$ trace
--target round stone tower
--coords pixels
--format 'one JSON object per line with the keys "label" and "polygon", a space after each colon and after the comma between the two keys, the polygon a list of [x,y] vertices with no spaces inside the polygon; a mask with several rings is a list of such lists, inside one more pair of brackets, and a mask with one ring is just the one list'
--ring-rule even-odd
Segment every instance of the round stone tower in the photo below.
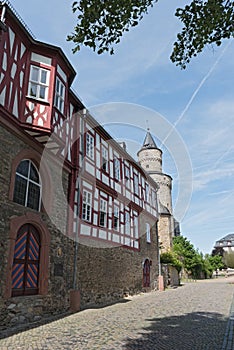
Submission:
{"label": "round stone tower", "polygon": [[172,213],[172,199],[171,195],[172,183],[172,177],[162,172],[162,151],[157,146],[148,128],[143,144],[142,148],[137,153],[139,163],[142,167],[153,179],[159,186],[158,195],[159,202],[163,206],[168,210],[171,215]]}

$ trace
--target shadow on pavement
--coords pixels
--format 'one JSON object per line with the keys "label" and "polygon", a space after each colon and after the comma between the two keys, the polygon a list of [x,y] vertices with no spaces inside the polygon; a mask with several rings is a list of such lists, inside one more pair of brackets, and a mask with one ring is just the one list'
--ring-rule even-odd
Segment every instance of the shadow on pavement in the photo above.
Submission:
{"label": "shadow on pavement", "polygon": [[140,333],[138,339],[126,339],[126,344],[122,349],[129,350],[143,349],[146,350],[203,350],[220,350],[222,347],[223,341],[228,319],[222,315],[217,313],[211,313],[195,312],[179,316],[173,316],[161,318],[148,319],[149,327],[142,329],[142,333]]}
{"label": "shadow on pavement", "polygon": [[[29,323],[20,324],[13,326],[10,328],[4,328],[0,326],[0,339],[6,338],[15,334],[16,334],[35,328],[48,324],[60,319],[71,316],[74,313],[72,313],[68,311],[62,314],[51,315],[46,317],[45,317],[38,321]],[[115,301],[97,304],[93,304],[87,305],[88,306],[82,308],[79,312],[81,312],[88,309],[99,309],[107,307],[113,305],[128,302],[132,300],[122,299],[116,299]]]}

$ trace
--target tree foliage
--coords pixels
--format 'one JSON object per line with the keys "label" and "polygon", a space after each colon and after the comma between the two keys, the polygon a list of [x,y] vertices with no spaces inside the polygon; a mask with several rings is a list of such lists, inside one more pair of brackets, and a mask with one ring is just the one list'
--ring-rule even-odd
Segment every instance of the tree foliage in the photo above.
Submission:
{"label": "tree foliage", "polygon": [[164,264],[169,264],[173,266],[177,269],[178,272],[180,272],[183,266],[182,262],[178,259],[177,255],[172,251],[168,251],[161,254],[160,258],[160,262]]}
{"label": "tree foliage", "polygon": [[72,52],[75,52],[79,50],[81,44],[88,46],[99,54],[108,51],[113,55],[114,51],[113,44],[118,44],[124,32],[129,31],[129,28],[136,26],[143,17],[148,11],[148,8],[153,6],[153,4],[158,0],[121,0],[117,1],[109,0],[80,0],[73,3],[72,8],[73,12],[79,12],[77,17],[78,21],[76,26],[74,29],[74,33],[68,36],[68,40],[75,42],[75,47]]}
{"label": "tree foliage", "polygon": [[234,252],[232,251],[228,252],[225,252],[223,258],[225,265],[230,268],[234,268]]}
{"label": "tree foliage", "polygon": [[[79,51],[82,44],[91,48],[99,54],[105,52],[114,53],[114,45],[119,43],[124,32],[129,31],[130,27],[135,27],[148,11],[150,7],[154,6],[157,0],[121,0],[117,1],[109,0],[80,0],[73,3],[72,8],[73,12],[77,14],[77,24],[74,29],[74,32],[67,37],[68,41],[73,41],[75,45],[73,52]],[[183,27],[181,31],[177,36],[177,40],[174,44],[171,56],[172,62],[184,69],[193,57],[202,51],[207,44],[213,44],[220,45],[223,39],[228,39],[234,36],[234,1],[226,0],[192,0],[190,4],[176,10],[175,16],[183,23]]]}
{"label": "tree foliage", "polygon": [[186,68],[187,63],[189,63],[191,58],[201,52],[207,44],[215,44],[220,47],[223,39],[228,39],[234,36],[234,2],[227,0],[209,0],[205,1],[201,0],[193,0],[190,5],[186,5],[184,9],[178,8],[175,15],[180,19],[184,26],[181,32],[177,36],[177,42],[175,42],[173,51],[170,59],[182,68]]}

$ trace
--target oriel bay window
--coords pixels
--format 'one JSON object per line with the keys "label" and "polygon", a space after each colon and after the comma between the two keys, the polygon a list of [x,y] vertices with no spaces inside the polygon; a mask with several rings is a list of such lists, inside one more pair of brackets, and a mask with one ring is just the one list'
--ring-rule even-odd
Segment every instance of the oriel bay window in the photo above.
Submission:
{"label": "oriel bay window", "polygon": [[29,83],[28,94],[30,97],[34,97],[34,98],[43,100],[47,101],[48,95],[49,76],[50,72],[48,70],[41,68],[37,66],[31,66]]}
{"label": "oriel bay window", "polygon": [[16,170],[15,183],[14,190],[13,201],[26,207],[34,209],[38,211],[40,210],[41,200],[41,183],[39,174],[35,165],[29,160],[22,160],[19,164]]}
{"label": "oriel bay window", "polygon": [[92,199],[92,194],[89,192],[85,190],[83,192],[82,210],[82,219],[86,221],[91,222],[91,217]]}
{"label": "oriel bay window", "polygon": [[104,227],[108,226],[107,225],[107,201],[103,199],[100,199],[100,207],[99,222],[99,226]]}

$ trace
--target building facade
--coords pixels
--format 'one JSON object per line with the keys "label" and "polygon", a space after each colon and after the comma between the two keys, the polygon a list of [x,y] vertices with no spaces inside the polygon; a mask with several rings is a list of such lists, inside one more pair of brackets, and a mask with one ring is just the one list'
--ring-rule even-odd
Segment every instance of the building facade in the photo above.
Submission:
{"label": "building facade", "polygon": [[60,48],[36,40],[10,4],[4,2],[0,7],[0,134],[1,138],[0,149],[0,267],[0,325],[5,326],[38,320],[46,315],[66,312],[74,301],[74,291],[78,291],[81,299],[81,306],[118,299],[127,294],[156,288],[158,275],[158,237],[157,228],[158,214],[157,185],[138,163],[97,123],[70,88],[75,76],[75,71]]}
{"label": "building facade", "polygon": [[229,234],[219,240],[215,242],[214,249],[214,251],[221,252],[230,252],[234,251],[234,234]]}

